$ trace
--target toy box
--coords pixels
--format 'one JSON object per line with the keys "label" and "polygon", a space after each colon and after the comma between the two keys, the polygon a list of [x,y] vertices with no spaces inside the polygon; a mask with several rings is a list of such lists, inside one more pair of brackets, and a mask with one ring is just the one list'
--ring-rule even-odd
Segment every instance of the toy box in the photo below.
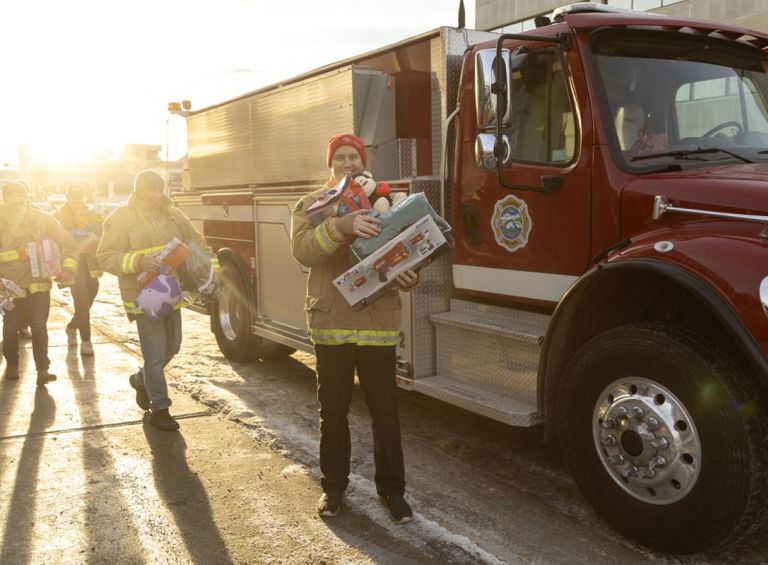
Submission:
{"label": "toy box", "polygon": [[39,242],[33,240],[27,244],[26,252],[29,259],[31,273],[33,278],[51,278],[61,276],[63,272],[59,245],[51,239],[45,239]]}
{"label": "toy box", "polygon": [[[157,258],[160,263],[167,267],[167,273],[183,264],[191,255],[190,249],[181,241],[177,238],[173,238],[164,248],[157,253]],[[138,275],[139,286],[142,288],[154,279],[160,273],[144,271]]]}
{"label": "toy box", "polygon": [[415,193],[399,201],[390,208],[383,212],[374,214],[381,220],[380,226],[381,231],[377,236],[369,238],[357,238],[350,244],[350,250],[353,260],[359,262],[384,245],[403,230],[426,215],[432,218],[442,233],[447,233],[451,228],[443,218],[436,214],[423,193]]}
{"label": "toy box", "polygon": [[447,240],[435,221],[430,215],[426,215],[334,280],[335,285],[354,310],[359,311],[371,304],[386,292],[397,285],[395,280],[400,273],[408,269],[417,270],[428,264],[441,252],[448,248]]}
{"label": "toy box", "polygon": [[330,216],[343,216],[359,209],[370,209],[371,205],[362,187],[353,181],[351,177],[346,176],[335,186],[324,192],[311,204],[304,210],[312,225],[317,226]]}

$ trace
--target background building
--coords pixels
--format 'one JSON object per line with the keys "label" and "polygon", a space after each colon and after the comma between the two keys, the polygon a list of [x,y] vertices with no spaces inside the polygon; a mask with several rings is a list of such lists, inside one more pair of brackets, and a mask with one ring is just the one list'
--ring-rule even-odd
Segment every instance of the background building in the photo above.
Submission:
{"label": "background building", "polygon": [[114,203],[125,201],[132,188],[133,179],[136,173],[144,169],[153,169],[166,180],[169,191],[181,190],[181,173],[185,159],[167,162],[161,158],[161,146],[146,144],[126,144],[118,154],[100,156],[88,162],[68,167],[52,167],[38,161],[21,147],[19,151],[18,170],[6,169],[0,171],[0,179],[16,178],[25,180],[30,187],[32,201],[50,201],[51,196],[63,195],[70,184],[79,184],[85,188],[87,202]]}
{"label": "background building", "polygon": [[[619,7],[650,11],[671,16],[708,20],[740,26],[768,32],[768,1],[762,0],[592,0],[595,2]],[[514,33],[535,28],[533,18],[540,15],[549,15],[555,8],[573,3],[561,0],[476,0],[476,28],[480,30],[488,30]]]}

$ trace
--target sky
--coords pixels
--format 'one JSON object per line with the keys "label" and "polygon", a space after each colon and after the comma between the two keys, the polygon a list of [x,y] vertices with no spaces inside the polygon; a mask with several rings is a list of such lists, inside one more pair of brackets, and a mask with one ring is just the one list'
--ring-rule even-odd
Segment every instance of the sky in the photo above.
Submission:
{"label": "sky", "polygon": [[[185,128],[182,117],[167,114],[167,102],[190,99],[194,111],[319,67],[440,27],[457,25],[459,0],[206,0],[4,0],[0,6],[0,73],[0,168],[16,165],[19,145],[41,162],[50,166],[73,166],[97,156],[116,153],[124,143],[167,144],[171,160],[183,155]],[[474,25],[475,0],[465,0],[467,28]]]}

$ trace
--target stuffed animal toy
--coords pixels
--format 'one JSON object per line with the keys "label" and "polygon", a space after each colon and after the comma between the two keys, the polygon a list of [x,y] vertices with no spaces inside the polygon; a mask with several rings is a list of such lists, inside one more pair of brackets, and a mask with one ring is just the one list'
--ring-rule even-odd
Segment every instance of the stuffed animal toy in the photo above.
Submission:
{"label": "stuffed animal toy", "polygon": [[406,197],[406,193],[392,193],[389,185],[384,182],[376,182],[372,177],[371,172],[365,171],[353,177],[354,182],[363,188],[366,195],[372,204],[374,210],[380,213],[384,212],[389,209],[391,205],[401,200]]}
{"label": "stuffed animal toy", "polygon": [[149,315],[154,320],[167,315],[171,313],[178,302],[182,301],[183,295],[181,286],[178,280],[174,277],[163,274],[159,274],[142,289],[135,302],[137,307],[141,309],[145,315]]}

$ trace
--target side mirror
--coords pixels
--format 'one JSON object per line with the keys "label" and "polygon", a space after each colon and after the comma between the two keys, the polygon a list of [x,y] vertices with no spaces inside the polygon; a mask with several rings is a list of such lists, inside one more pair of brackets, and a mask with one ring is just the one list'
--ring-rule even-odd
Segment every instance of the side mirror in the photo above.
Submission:
{"label": "side mirror", "polygon": [[[475,157],[478,168],[485,170],[494,170],[497,168],[496,145],[496,135],[492,133],[479,133],[476,139],[475,150]],[[511,146],[508,138],[505,133],[502,137],[502,164],[508,164],[511,154]]]}
{"label": "side mirror", "polygon": [[[497,113],[496,96],[492,86],[497,82],[496,60],[496,49],[487,49],[476,52],[475,63],[475,95],[477,122],[478,130],[489,130],[496,127],[497,119],[497,114],[502,115],[504,125],[510,125],[509,107],[510,109],[509,88],[502,102],[502,108]],[[505,49],[502,52],[501,80],[507,83],[507,71],[509,63],[509,50]]]}

